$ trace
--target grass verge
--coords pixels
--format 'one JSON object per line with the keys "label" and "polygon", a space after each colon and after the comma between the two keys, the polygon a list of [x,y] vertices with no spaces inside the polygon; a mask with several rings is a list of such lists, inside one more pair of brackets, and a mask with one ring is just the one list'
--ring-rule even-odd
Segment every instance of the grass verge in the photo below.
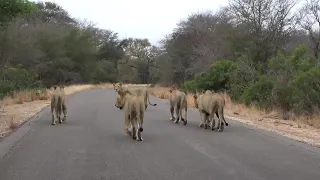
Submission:
{"label": "grass verge", "polygon": [[[262,111],[255,108],[246,107],[245,105],[241,104],[236,104],[232,102],[230,97],[226,94],[222,94],[225,98],[226,103],[225,108],[225,116],[230,119],[238,121],[260,128],[270,131],[275,132],[284,136],[315,146],[320,147],[320,115],[315,115],[311,117],[297,117],[293,115],[290,115],[288,120],[284,120],[289,117],[285,117],[280,113],[275,111],[269,112]],[[163,87],[154,87],[149,89],[151,94],[162,99],[169,99],[169,88]],[[194,108],[193,94],[187,94],[188,107]]]}

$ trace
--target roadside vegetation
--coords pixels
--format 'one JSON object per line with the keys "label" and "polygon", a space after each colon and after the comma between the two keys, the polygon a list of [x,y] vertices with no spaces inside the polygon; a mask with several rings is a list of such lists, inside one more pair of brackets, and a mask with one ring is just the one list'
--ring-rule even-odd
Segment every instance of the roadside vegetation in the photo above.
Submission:
{"label": "roadside vegetation", "polygon": [[[128,38],[122,39],[113,30],[97,28],[93,23],[72,17],[58,4],[47,2],[36,3],[25,0],[0,0],[0,90],[1,106],[8,108],[8,105],[22,105],[29,102],[47,101],[50,96],[49,88],[56,84],[63,84],[70,86],[76,84],[80,87],[97,87],[94,85],[118,82],[137,84],[153,84],[152,94],[165,99],[168,95],[168,87],[174,85],[188,93],[190,97],[194,92],[209,89],[225,95],[227,102],[228,115],[239,118],[248,119],[255,124],[269,122],[275,126],[295,127],[299,129],[320,129],[320,29],[320,0],[261,0],[257,1],[229,0],[229,4],[215,12],[210,11],[194,13],[179,22],[174,30],[162,39],[159,47],[151,45],[148,39]],[[192,99],[188,105],[192,107]]]}

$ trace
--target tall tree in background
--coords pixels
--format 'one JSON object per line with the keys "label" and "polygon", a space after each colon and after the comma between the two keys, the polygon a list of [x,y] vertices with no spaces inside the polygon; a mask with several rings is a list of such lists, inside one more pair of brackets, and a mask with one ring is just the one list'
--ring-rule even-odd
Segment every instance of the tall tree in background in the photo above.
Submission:
{"label": "tall tree in background", "polygon": [[261,63],[265,64],[268,58],[274,55],[278,50],[282,48],[290,37],[291,33],[294,29],[294,14],[291,9],[296,5],[297,0],[229,0],[229,10],[233,17],[233,21],[235,25],[244,30],[245,28],[245,33],[241,39],[241,41],[249,42],[243,47],[252,55],[253,59],[256,63]]}
{"label": "tall tree in background", "polygon": [[320,51],[320,0],[305,0],[303,6],[298,12],[297,17],[297,21],[301,28],[303,28],[307,33],[309,37],[312,44],[313,53],[316,58],[317,58],[319,63],[320,63],[320,59],[319,55]]}

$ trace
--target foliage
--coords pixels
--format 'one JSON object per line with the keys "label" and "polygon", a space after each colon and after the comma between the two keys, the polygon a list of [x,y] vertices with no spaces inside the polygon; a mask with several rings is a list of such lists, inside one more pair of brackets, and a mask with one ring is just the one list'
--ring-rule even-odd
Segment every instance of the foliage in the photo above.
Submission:
{"label": "foliage", "polygon": [[4,26],[15,18],[20,18],[28,15],[31,13],[36,11],[37,9],[36,5],[32,2],[25,0],[0,0],[0,26]]}
{"label": "foliage", "polygon": [[27,70],[20,66],[14,67],[9,66],[5,66],[1,74],[0,87],[1,91],[0,93],[0,97],[2,97],[13,91],[20,91],[25,89],[29,89],[39,87],[41,87],[41,81],[37,81],[37,75],[29,72]]}
{"label": "foliage", "polygon": [[44,86],[49,87],[55,84],[115,82],[134,83],[158,83],[162,85],[176,85],[193,92],[199,90],[211,89],[217,92],[225,91],[231,95],[233,101],[239,102],[265,109],[277,108],[286,111],[308,114],[319,112],[320,100],[319,78],[320,60],[319,55],[320,49],[319,26],[317,22],[320,13],[319,0],[306,0],[302,5],[301,9],[295,10],[296,0],[261,0],[257,1],[229,0],[229,4],[215,12],[208,11],[191,14],[183,20],[177,23],[177,27],[162,40],[160,47],[153,46],[148,39],[134,38],[119,38],[117,33],[110,30],[97,28],[89,22],[78,20],[70,16],[68,12],[56,3],[48,2],[39,2],[35,3],[25,0],[0,0],[0,97],[15,91]]}
{"label": "foliage", "polygon": [[280,108],[284,111],[293,111],[297,113],[304,113],[308,114],[318,112],[320,105],[320,85],[319,81],[320,77],[320,65],[316,62],[315,58],[309,55],[306,46],[300,45],[290,54],[286,54],[279,52],[277,56],[270,58],[268,61],[269,68],[268,69],[269,73],[263,74],[251,66],[253,66],[251,60],[246,56],[239,57],[236,63],[231,61],[222,60],[218,61],[205,72],[196,75],[193,80],[184,82],[184,88],[189,91],[204,90],[211,89],[209,90],[219,91],[228,90],[231,94],[234,100],[245,103],[247,105],[253,105],[263,109]]}
{"label": "foliage", "polygon": [[207,72],[198,74],[196,75],[195,76],[194,80],[184,82],[184,88],[189,91],[195,91],[196,89],[201,90],[210,89],[216,91],[229,91],[230,89],[230,77],[231,73],[235,70],[236,66],[235,66],[234,62],[227,60],[219,60],[209,68]]}
{"label": "foliage", "polygon": [[255,105],[261,108],[267,108],[271,107],[272,103],[272,91],[274,86],[274,82],[267,76],[262,76],[258,78],[258,80],[254,83],[250,84],[245,90],[243,93],[243,99],[246,105]]}

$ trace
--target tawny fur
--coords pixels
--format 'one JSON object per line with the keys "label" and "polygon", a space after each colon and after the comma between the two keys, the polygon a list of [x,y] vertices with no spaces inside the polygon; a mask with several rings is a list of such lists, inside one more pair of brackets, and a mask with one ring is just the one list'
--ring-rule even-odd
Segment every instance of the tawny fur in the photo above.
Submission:
{"label": "tawny fur", "polygon": [[158,104],[151,104],[150,101],[149,97],[149,93],[147,89],[138,87],[136,88],[131,88],[123,87],[121,82],[120,84],[119,82],[119,85],[113,84],[114,90],[117,92],[125,91],[129,91],[131,93],[135,95],[143,95],[144,97],[145,110],[147,109],[148,105],[148,104],[152,106],[156,106]]}
{"label": "tawny fur", "polygon": [[[56,123],[56,119],[58,119],[58,122],[61,123],[63,122],[61,121],[66,121],[67,107],[65,103],[65,97],[64,86],[57,87],[55,86],[52,93],[51,98],[51,107],[52,121],[51,125],[55,125]],[[63,111],[64,116],[62,120],[61,118],[61,115]]]}
{"label": "tawny fur", "polygon": [[[115,106],[121,109],[124,108],[125,120],[125,132],[130,135],[132,136],[132,138],[137,140],[138,141],[143,141],[141,133],[143,130],[144,112],[145,114],[144,101],[144,97],[141,95],[135,95],[126,90],[127,91],[122,91],[118,92],[117,100]],[[131,125],[131,132],[129,129]]]}
{"label": "tawny fur", "polygon": [[[183,121],[185,126],[187,123],[187,98],[185,93],[176,89],[170,89],[170,95],[169,99],[170,103],[170,110],[171,116],[170,120],[174,121],[174,123],[178,123],[181,117],[181,121]],[[176,117],[174,117],[174,110],[176,113]]]}
{"label": "tawny fur", "polygon": [[201,123],[200,123],[199,127],[203,127],[203,125],[206,130],[207,128],[209,123],[211,123],[211,129],[214,130],[215,125],[214,114],[217,114],[219,120],[218,123],[218,127],[217,127],[219,132],[222,132],[224,128],[224,122],[227,124],[225,121],[224,116],[224,110],[225,102],[223,97],[222,97],[218,94],[207,92],[203,93],[205,94],[195,95],[194,96],[194,100],[195,106],[199,111],[201,119]]}
{"label": "tawny fur", "polygon": [[[224,107],[221,107],[224,109],[225,104],[225,100],[224,97],[216,93],[212,90],[213,91],[209,90],[207,90],[203,93],[205,94],[212,95],[216,95],[214,96],[218,98],[216,99],[220,102],[217,104],[219,104]],[[208,126],[211,127],[210,122],[211,124],[211,119],[208,119]],[[217,110],[215,113],[217,117],[218,119],[219,117],[218,111]],[[225,120],[225,118],[223,118],[225,125],[228,126],[228,124]]]}

